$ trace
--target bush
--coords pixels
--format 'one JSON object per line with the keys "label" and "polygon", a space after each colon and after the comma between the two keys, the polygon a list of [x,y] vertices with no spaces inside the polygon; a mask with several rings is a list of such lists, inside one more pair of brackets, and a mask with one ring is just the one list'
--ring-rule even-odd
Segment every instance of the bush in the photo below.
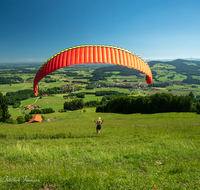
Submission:
{"label": "bush", "polygon": [[46,121],[46,119],[42,114],[42,121]]}
{"label": "bush", "polygon": [[94,101],[90,101],[85,103],[84,105],[88,107],[96,107],[100,105],[100,102],[95,100]]}
{"label": "bush", "polygon": [[53,113],[56,111],[51,108],[45,108],[43,109],[36,109],[30,110],[32,111],[28,114],[42,114]]}
{"label": "bush", "polygon": [[28,114],[42,114],[43,113],[41,109],[35,109],[31,110],[32,111]]}
{"label": "bush", "polygon": [[75,94],[77,98],[85,98],[85,93],[83,92],[79,93],[77,93]]}
{"label": "bush", "polygon": [[21,104],[21,102],[16,102],[13,104],[13,108],[18,108]]}
{"label": "bush", "polygon": [[18,121],[12,118],[10,118],[6,120],[6,123],[15,124],[19,123],[18,122]]}
{"label": "bush", "polygon": [[197,103],[196,108],[197,114],[200,114],[200,102],[198,102],[198,105]]}
{"label": "bush", "polygon": [[94,87],[88,85],[88,86],[85,87],[85,89],[94,89]]}
{"label": "bush", "polygon": [[57,111],[61,113],[63,112],[65,112],[67,111],[63,109],[61,109],[59,110]]}
{"label": "bush", "polygon": [[51,108],[44,108],[43,110],[42,108],[42,113],[45,114],[50,113],[54,113],[55,111]]}
{"label": "bush", "polygon": [[75,110],[82,109],[84,105],[84,103],[82,99],[75,99],[77,100],[73,100],[69,102],[65,102],[64,105],[64,109],[71,110],[71,111]]}
{"label": "bush", "polygon": [[95,96],[99,96],[112,95],[118,96],[120,93],[117,91],[96,91],[95,94]]}
{"label": "bush", "polygon": [[105,105],[101,105],[96,108],[96,112],[104,112],[104,109]]}
{"label": "bush", "polygon": [[25,114],[25,116],[24,117],[26,122],[30,120],[33,116],[30,114]]}
{"label": "bush", "polygon": [[16,120],[18,121],[18,124],[21,124],[25,122],[25,120],[24,116],[18,116]]}

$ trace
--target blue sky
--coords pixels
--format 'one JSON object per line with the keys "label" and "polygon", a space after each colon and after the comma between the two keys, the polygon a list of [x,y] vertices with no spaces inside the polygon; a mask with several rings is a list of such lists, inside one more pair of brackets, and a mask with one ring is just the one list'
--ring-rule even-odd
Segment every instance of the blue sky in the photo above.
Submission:
{"label": "blue sky", "polygon": [[136,53],[145,59],[165,59],[188,58],[200,58],[200,0],[0,0],[0,63],[11,62],[44,62],[53,55],[62,50],[74,46],[88,44],[101,44],[117,46],[127,49]]}

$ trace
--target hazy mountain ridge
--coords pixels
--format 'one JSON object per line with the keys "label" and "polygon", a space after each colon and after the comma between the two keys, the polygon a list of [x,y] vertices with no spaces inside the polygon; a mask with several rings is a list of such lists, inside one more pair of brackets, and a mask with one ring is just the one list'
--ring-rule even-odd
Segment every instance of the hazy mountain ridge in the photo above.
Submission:
{"label": "hazy mountain ridge", "polygon": [[157,61],[168,62],[180,59],[182,60],[193,61],[200,61],[200,58],[178,58],[176,59],[155,59],[157,60],[153,59],[145,59],[146,62]]}

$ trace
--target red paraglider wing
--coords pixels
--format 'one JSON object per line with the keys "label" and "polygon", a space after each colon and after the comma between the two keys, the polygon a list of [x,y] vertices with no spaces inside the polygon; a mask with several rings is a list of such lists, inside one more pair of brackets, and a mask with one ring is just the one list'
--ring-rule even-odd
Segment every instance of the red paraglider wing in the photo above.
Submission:
{"label": "red paraglider wing", "polygon": [[78,46],[66,49],[53,56],[44,63],[38,71],[35,77],[33,85],[33,89],[36,96],[38,95],[38,90],[37,85],[40,80],[47,75],[52,72],[62,67],[64,67],[72,65],[88,63],[104,63],[115,64],[130,67],[140,71],[146,74],[146,81],[149,85],[152,81],[152,73],[150,68],[146,62],[141,58],[137,55],[132,52],[129,51],[118,47],[103,45],[81,45],[83,46]]}

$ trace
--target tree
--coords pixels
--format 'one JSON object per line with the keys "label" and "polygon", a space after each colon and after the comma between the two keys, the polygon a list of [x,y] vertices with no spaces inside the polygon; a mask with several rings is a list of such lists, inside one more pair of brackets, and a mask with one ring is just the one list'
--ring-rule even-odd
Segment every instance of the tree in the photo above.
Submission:
{"label": "tree", "polygon": [[0,122],[6,122],[6,120],[8,120],[11,116],[8,111],[8,105],[7,101],[6,96],[4,96],[0,91]]}
{"label": "tree", "polygon": [[19,102],[15,102],[13,105],[13,108],[18,108],[21,104],[20,100]]}
{"label": "tree", "polygon": [[198,102],[196,106],[197,113],[200,114],[200,102]]}
{"label": "tree", "polygon": [[25,116],[24,117],[26,122],[28,122],[33,116],[30,114],[25,114]]}
{"label": "tree", "polygon": [[25,122],[25,120],[24,116],[18,116],[16,120],[18,121],[18,124],[21,124]]}
{"label": "tree", "polygon": [[77,98],[85,98],[85,93],[83,92],[79,92],[81,93],[77,93],[75,94]]}
{"label": "tree", "polygon": [[190,98],[191,96],[192,101],[193,101],[195,97],[193,93],[191,91],[189,94]]}

